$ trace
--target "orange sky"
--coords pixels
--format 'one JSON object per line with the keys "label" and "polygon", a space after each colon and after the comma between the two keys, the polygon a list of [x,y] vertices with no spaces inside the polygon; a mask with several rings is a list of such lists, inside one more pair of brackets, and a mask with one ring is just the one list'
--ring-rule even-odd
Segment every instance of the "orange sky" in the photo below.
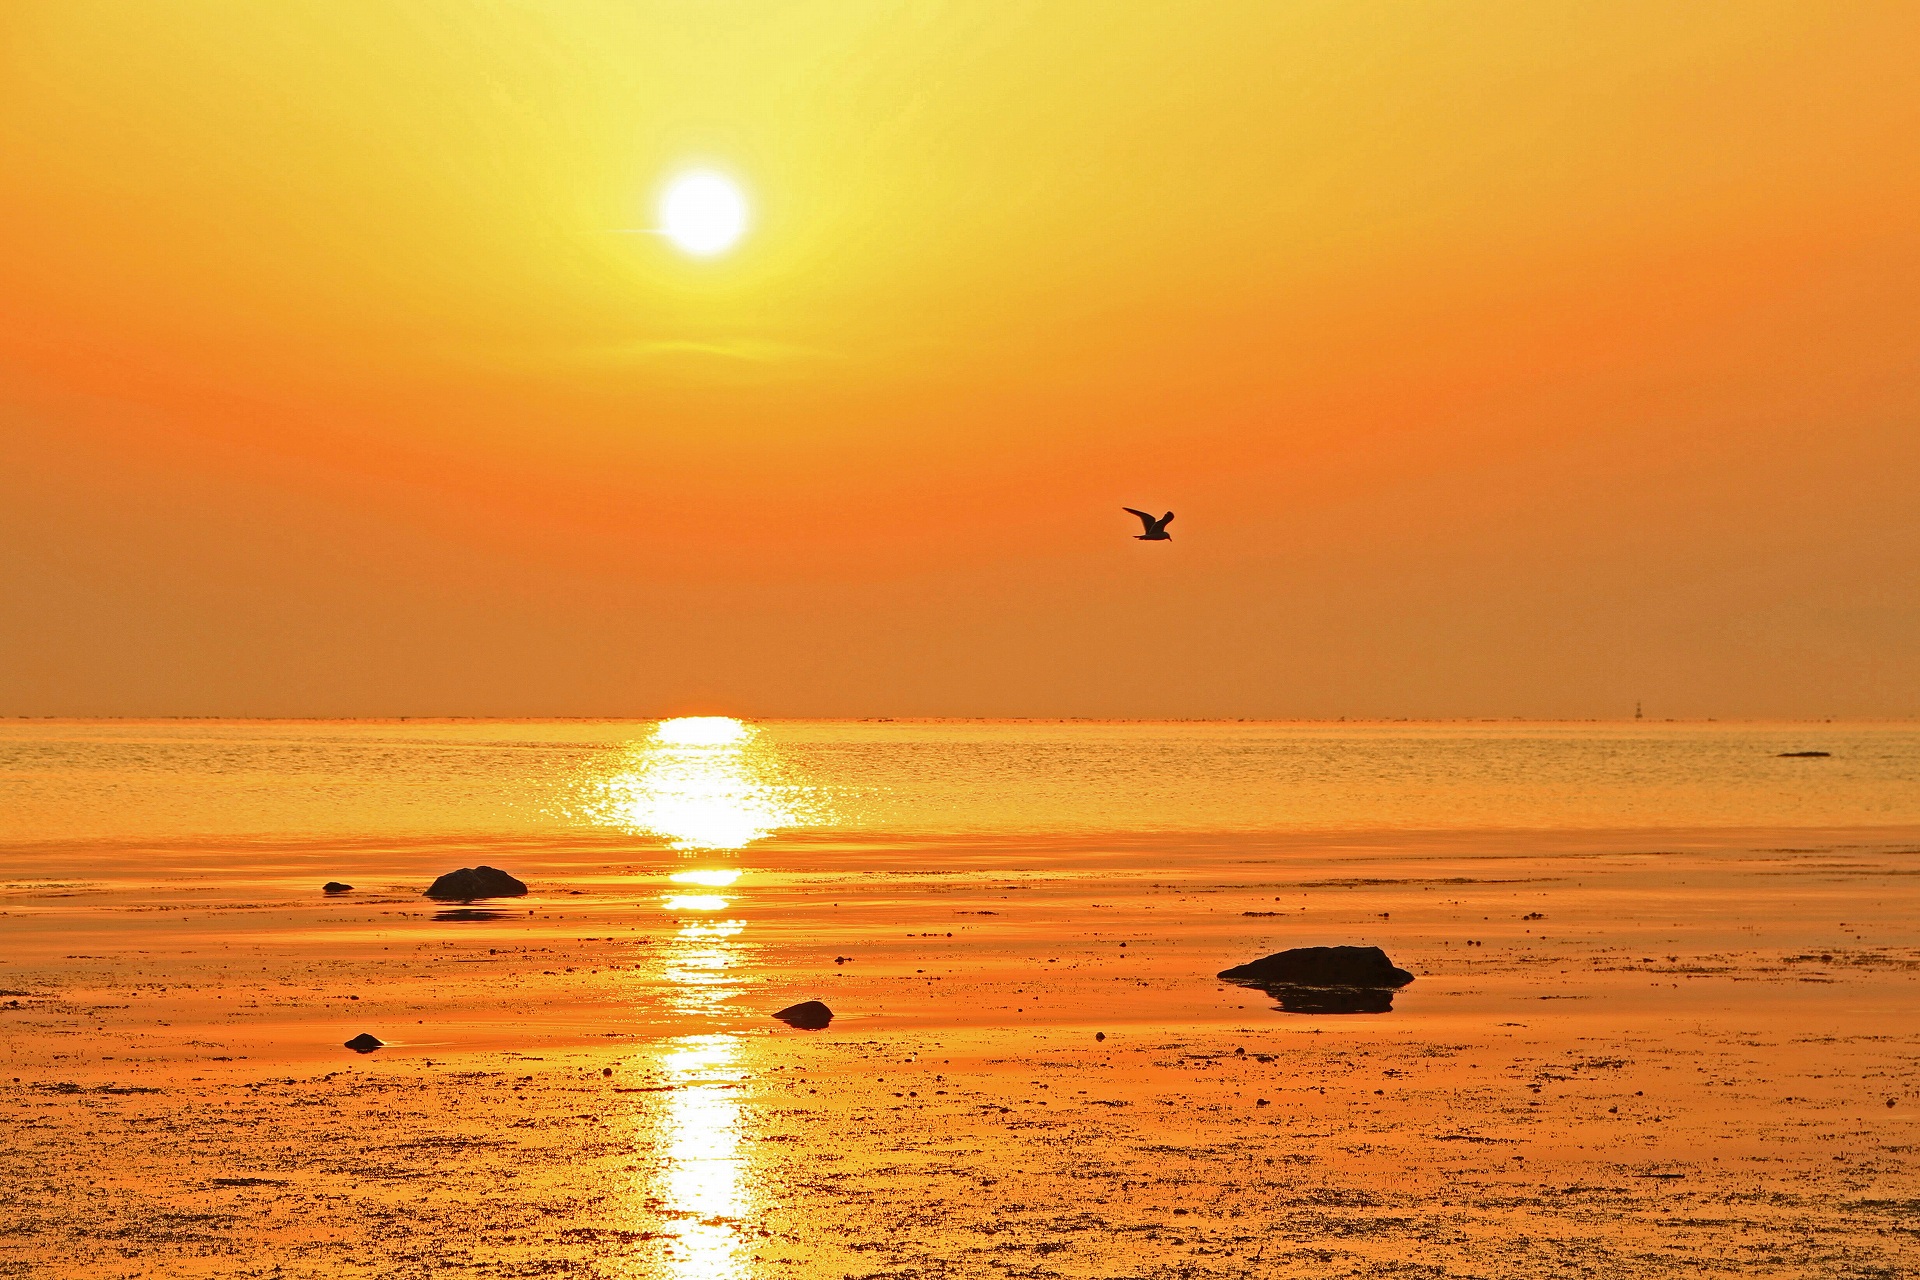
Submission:
{"label": "orange sky", "polygon": [[[0,714],[468,714],[1627,715],[1920,715],[1920,8],[1907,4],[1090,4],[436,3],[15,0],[0,20]],[[748,190],[755,226],[733,253],[699,261],[646,234],[661,181],[691,163],[725,168]],[[1177,510],[1172,544],[1139,544],[1121,504]]]}

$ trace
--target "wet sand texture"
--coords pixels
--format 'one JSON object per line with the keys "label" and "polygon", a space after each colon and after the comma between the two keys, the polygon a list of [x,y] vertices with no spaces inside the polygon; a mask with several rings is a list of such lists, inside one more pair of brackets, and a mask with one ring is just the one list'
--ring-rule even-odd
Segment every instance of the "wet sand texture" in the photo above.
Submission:
{"label": "wet sand texture", "polygon": [[[1882,1276],[1920,1274],[1920,986],[1920,856],[1908,833],[917,840],[777,839],[725,860],[603,842],[158,844],[131,850],[15,846],[6,852],[0,1006],[0,1274],[62,1277],[556,1275],[623,1277]],[[1254,956],[1333,941],[1380,947],[1416,977],[1380,1015],[1291,1013],[1215,974]],[[419,891],[465,852],[514,869],[531,891],[500,914],[448,917]],[[789,1030],[769,1015],[823,994],[837,1015],[825,1031]],[[717,864],[740,874],[709,894],[689,894],[668,875]],[[313,890],[329,874],[360,887],[332,899]],[[362,1033],[386,1043],[363,1057],[343,1045]]]}

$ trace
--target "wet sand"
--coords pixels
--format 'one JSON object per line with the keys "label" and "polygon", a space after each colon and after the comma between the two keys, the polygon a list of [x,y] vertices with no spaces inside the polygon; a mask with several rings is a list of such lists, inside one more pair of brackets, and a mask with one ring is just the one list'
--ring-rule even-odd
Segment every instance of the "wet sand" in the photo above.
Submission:
{"label": "wet sand", "polygon": [[[733,855],[686,855],[624,839],[11,845],[0,852],[0,1206],[0,1274],[79,1276],[603,1275],[636,1277],[1898,1275],[1920,1273],[1920,832],[1799,831],[985,839],[782,836]],[[1375,942],[1418,977],[1383,1015],[1299,1015],[1213,974],[1290,945]],[[527,879],[530,897],[446,908],[418,896],[438,872],[484,861]],[[813,997],[840,1015],[824,1032],[790,1031],[767,1015]],[[341,1046],[362,1031],[388,1043],[365,1057]]]}

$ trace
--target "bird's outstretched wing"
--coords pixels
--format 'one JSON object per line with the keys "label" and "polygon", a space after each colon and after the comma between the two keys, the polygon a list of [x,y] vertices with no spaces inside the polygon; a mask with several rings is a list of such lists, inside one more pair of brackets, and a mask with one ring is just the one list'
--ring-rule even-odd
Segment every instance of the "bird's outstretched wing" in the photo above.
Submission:
{"label": "bird's outstretched wing", "polygon": [[1151,531],[1155,524],[1154,518],[1149,513],[1132,508],[1123,507],[1124,510],[1140,518],[1147,530]]}
{"label": "bird's outstretched wing", "polygon": [[1170,511],[1154,523],[1162,528],[1174,519],[1174,513]]}

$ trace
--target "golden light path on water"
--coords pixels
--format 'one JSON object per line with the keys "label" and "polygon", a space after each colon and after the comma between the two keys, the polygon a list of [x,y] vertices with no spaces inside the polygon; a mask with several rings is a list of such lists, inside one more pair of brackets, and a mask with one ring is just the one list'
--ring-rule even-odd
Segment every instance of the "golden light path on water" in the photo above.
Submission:
{"label": "golden light path on water", "polygon": [[[751,1198],[742,1138],[743,1117],[737,1084],[744,1078],[743,1043],[735,1034],[717,1031],[684,1035],[662,1042],[660,1064],[668,1088],[647,1202],[658,1209],[662,1255],[647,1273],[682,1280],[744,1280],[751,1256],[746,1230]],[[595,817],[606,825],[663,839],[684,856],[731,854],[779,830],[819,820],[802,801],[806,790],[784,780],[779,762],[751,725],[727,717],[693,717],[663,721],[645,738],[628,747],[618,767],[603,785]],[[745,920],[727,916],[743,871],[736,867],[707,865],[671,872],[659,908],[677,921],[663,960],[667,1008],[678,1017],[697,1022],[723,1014],[728,1002],[742,992]]]}
{"label": "golden light path on water", "polygon": [[736,869],[685,870],[668,876],[670,883],[686,885],[696,885],[715,888],[725,888],[731,886],[739,877],[741,873]]}
{"label": "golden light path on water", "polygon": [[[740,1040],[730,1032],[679,1036],[661,1043],[661,1067],[669,1088],[649,1201],[658,1206],[665,1252],[660,1273],[678,1280],[730,1280],[746,1274],[748,1242],[744,1234],[749,1197],[741,1145],[742,1116],[737,1085],[746,1074],[738,1062]],[[741,990],[738,971],[742,920],[683,920],[671,942],[663,974],[668,984],[667,1004],[679,1015],[694,1017],[711,1014]]]}
{"label": "golden light path on water", "polygon": [[816,808],[806,802],[806,789],[785,780],[775,753],[760,741],[758,728],[728,716],[674,718],[660,722],[647,737],[629,746],[616,769],[600,786],[593,816],[602,823],[636,833],[658,835],[679,851],[737,850],[778,830],[820,821]]}
{"label": "golden light path on water", "polygon": [[681,1037],[667,1043],[663,1066],[672,1088],[666,1110],[663,1162],[656,1193],[665,1208],[665,1274],[678,1280],[731,1280],[746,1273],[747,1245],[743,1230],[749,1199],[741,1155],[741,1118],[736,1086],[744,1073],[735,1065],[739,1047],[735,1036],[718,1034]]}

